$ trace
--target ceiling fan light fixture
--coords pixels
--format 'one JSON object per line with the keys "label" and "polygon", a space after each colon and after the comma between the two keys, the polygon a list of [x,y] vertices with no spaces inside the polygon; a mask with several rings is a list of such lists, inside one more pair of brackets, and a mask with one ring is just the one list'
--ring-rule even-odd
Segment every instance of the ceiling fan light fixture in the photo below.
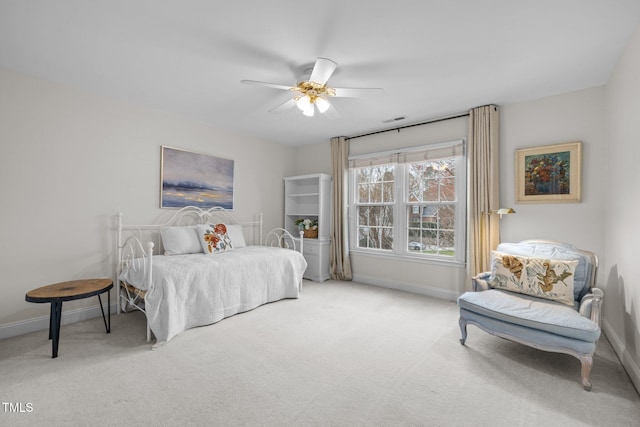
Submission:
{"label": "ceiling fan light fixture", "polygon": [[326,98],[322,97],[318,97],[315,102],[316,105],[320,113],[325,113],[330,106],[330,104]]}
{"label": "ceiling fan light fixture", "polygon": [[309,107],[303,110],[303,114],[308,117],[313,117],[314,113],[314,106],[313,104],[309,104]]}
{"label": "ceiling fan light fixture", "polygon": [[311,98],[307,95],[303,95],[305,96],[300,97],[296,102],[297,107],[304,112],[306,110],[310,108],[308,107],[313,107],[311,102]]}

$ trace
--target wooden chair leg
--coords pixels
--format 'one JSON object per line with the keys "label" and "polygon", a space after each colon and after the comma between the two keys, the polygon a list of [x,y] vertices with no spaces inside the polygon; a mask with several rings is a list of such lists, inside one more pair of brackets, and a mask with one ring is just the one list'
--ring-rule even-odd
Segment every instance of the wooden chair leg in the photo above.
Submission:
{"label": "wooden chair leg", "polygon": [[592,356],[580,356],[581,367],[581,371],[582,383],[585,390],[590,391],[592,386],[590,380],[590,374],[593,364],[593,360]]}
{"label": "wooden chair leg", "polygon": [[467,324],[466,320],[461,317],[459,319],[459,323],[461,331],[461,337],[460,342],[463,346],[465,344],[467,336]]}

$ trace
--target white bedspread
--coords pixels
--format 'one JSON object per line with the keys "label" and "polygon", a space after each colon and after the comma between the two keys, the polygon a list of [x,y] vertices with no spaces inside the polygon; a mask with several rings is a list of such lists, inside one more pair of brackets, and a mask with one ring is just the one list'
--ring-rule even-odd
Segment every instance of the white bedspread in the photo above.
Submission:
{"label": "white bedspread", "polygon": [[140,289],[147,290],[145,301],[146,314],[150,327],[159,345],[167,342],[180,333],[190,328],[214,323],[226,317],[252,309],[266,303],[287,298],[297,298],[302,277],[307,265],[306,260],[299,252],[286,249],[258,246],[249,246],[213,255],[198,254],[166,256],[153,256],[152,281],[151,289],[146,289],[143,272],[131,269],[122,271],[120,279]]}

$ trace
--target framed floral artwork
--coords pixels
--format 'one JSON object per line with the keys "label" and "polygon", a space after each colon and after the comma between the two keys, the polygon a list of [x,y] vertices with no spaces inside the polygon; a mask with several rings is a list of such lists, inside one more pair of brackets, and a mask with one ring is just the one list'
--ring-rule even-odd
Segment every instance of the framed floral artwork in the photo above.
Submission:
{"label": "framed floral artwork", "polygon": [[161,167],[161,194],[160,200],[161,208],[181,208],[187,206],[195,206],[206,209],[217,206],[227,209],[233,209],[234,161],[213,156],[196,153],[166,146],[162,146]]}
{"label": "framed floral artwork", "polygon": [[579,202],[581,198],[581,141],[529,148],[516,150],[515,162],[516,200],[519,203]]}

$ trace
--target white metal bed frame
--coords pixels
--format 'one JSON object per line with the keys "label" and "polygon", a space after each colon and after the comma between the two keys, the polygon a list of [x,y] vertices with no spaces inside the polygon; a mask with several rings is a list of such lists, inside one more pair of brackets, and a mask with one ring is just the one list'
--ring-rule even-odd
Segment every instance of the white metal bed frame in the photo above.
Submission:
{"label": "white metal bed frame", "polygon": [[[130,225],[123,224],[123,213],[118,213],[116,217],[116,252],[117,256],[114,281],[118,285],[117,314],[121,313],[121,303],[126,307],[131,307],[145,313],[144,302],[145,292],[119,280],[119,276],[124,267],[133,268],[137,270],[142,269],[147,273],[147,289],[150,289],[152,278],[153,252],[156,245],[159,253],[163,245],[160,235],[160,228],[170,226],[184,226],[209,223],[238,224],[245,228],[250,228],[254,230],[248,244],[254,244],[257,239],[260,246],[267,246],[280,247],[295,250],[299,247],[299,252],[303,254],[303,231],[300,231],[299,245],[296,245],[296,241],[288,231],[282,228],[275,228],[269,231],[263,239],[263,213],[259,214],[257,221],[243,222],[238,222],[228,210],[220,207],[215,207],[205,210],[195,206],[187,206],[177,211],[164,222],[158,224]],[[151,341],[151,330],[147,320],[147,341]],[[302,291],[302,279],[298,287]],[[254,234],[257,227],[258,239]]]}

